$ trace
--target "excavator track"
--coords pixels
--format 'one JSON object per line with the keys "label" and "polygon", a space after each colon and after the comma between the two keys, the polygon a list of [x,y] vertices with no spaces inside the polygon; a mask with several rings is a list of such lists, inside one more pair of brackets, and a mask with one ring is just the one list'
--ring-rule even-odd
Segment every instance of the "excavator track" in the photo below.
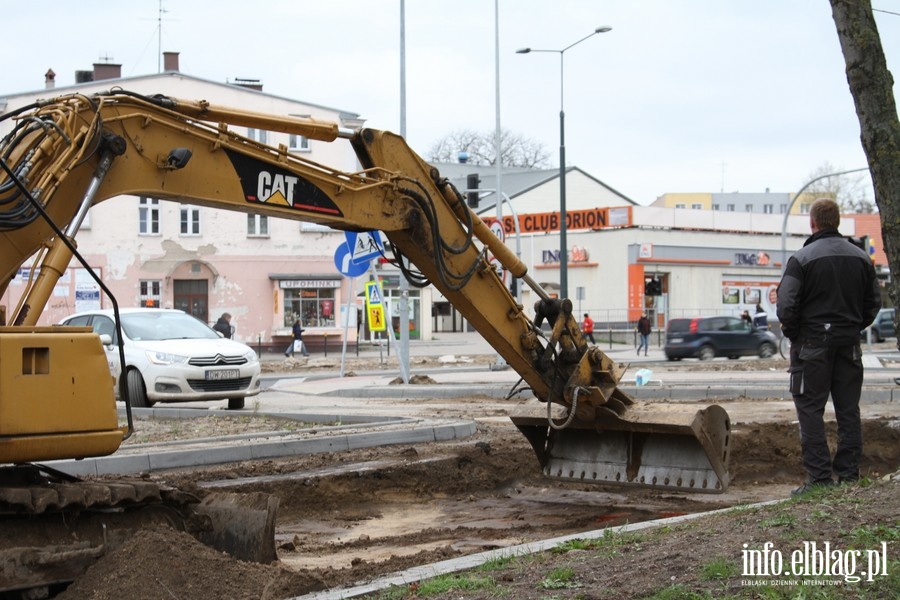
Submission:
{"label": "excavator track", "polygon": [[[276,504],[266,496],[217,494],[202,499],[183,491],[143,480],[83,481],[38,465],[26,465],[0,469],[0,572],[0,593],[4,597],[32,597],[35,589],[50,597],[67,586],[103,555],[118,548],[140,528],[169,527],[189,533],[201,541],[243,559],[270,563],[274,558],[274,524]],[[242,531],[234,535],[235,526]]]}

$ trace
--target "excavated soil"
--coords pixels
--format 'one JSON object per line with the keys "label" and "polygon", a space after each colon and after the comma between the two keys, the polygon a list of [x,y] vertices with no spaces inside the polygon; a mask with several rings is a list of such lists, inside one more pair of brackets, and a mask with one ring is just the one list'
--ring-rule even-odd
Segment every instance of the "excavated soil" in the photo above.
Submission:
{"label": "excavated soil", "polygon": [[[783,498],[801,478],[795,425],[770,423],[750,425],[735,429],[732,444],[732,486],[724,495],[688,494],[554,482],[541,476],[528,444],[510,425],[482,424],[475,436],[461,442],[384,448],[167,473],[162,482],[204,495],[203,482],[230,480],[237,485],[232,489],[262,491],[276,495],[280,501],[277,526],[278,562],[271,566],[240,562],[202,545],[186,534],[166,529],[143,530],[119,550],[102,557],[59,598],[111,598],[115,597],[219,599],[228,598],[287,598],[318,590],[351,585],[396,571],[469,553],[610,526],[703,511],[772,498]],[[900,431],[889,421],[870,421],[865,423],[865,473],[872,477],[895,470],[900,462]],[[652,550],[665,564],[666,574],[698,569],[691,547],[699,543],[697,531],[689,530],[672,543],[682,544],[674,555],[660,548]],[[717,547],[738,554],[748,532],[715,525]],[[866,504],[858,515],[876,518],[900,514],[900,496],[893,492],[877,505]],[[616,575],[604,566],[609,582],[640,577],[640,570]],[[531,597],[517,591],[510,597]]]}
{"label": "excavated soil", "polygon": [[[229,485],[229,491],[261,491],[279,498],[276,534],[278,561],[271,565],[240,562],[203,545],[187,534],[163,528],[141,531],[119,549],[102,557],[59,597],[63,599],[162,598],[222,599],[235,598],[286,599],[319,590],[356,585],[403,569],[486,550],[624,524],[789,497],[791,488],[803,479],[795,422],[745,422],[733,428],[731,442],[731,486],[725,494],[692,494],[598,486],[555,481],[542,476],[529,444],[509,422],[479,408],[484,398],[453,399],[461,415],[480,419],[475,436],[451,443],[407,445],[168,472],[147,477],[204,496],[211,485]],[[850,498],[845,501],[788,504],[788,517],[757,509],[740,519],[728,514],[705,517],[696,526],[684,525],[644,535],[610,552],[545,553],[538,559],[498,570],[489,591],[455,589],[440,598],[637,598],[674,586],[718,597],[726,592],[749,598],[753,588],[734,589],[742,579],[733,575],[724,582],[710,580],[701,572],[704,562],[726,557],[739,564],[743,544],[769,540],[790,548],[803,539],[840,540],[856,527],[888,527],[884,535],[895,558],[900,498],[897,479],[881,481],[900,467],[900,429],[897,418],[864,421],[863,472],[872,485],[834,491]],[[232,433],[248,425],[235,418],[193,425],[203,435]],[[547,573],[566,568],[572,585],[547,586]],[[783,370],[783,361],[753,361],[755,368]],[[710,370],[720,364],[682,363],[680,368]],[[157,425],[146,435],[166,437],[166,425]],[[266,369],[301,369],[293,360]],[[418,597],[416,583],[396,597]],[[260,420],[254,427],[270,430],[279,424]],[[845,597],[897,597],[893,595],[857,595],[851,588]],[[434,410],[447,417],[446,402]],[[360,370],[371,366],[361,363],[351,367]],[[828,514],[809,523],[811,516]]]}

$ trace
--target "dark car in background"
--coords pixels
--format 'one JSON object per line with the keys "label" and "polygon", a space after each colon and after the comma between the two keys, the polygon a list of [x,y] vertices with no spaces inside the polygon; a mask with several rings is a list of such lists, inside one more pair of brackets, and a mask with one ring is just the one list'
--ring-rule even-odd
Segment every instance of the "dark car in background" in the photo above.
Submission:
{"label": "dark car in background", "polygon": [[[894,308],[883,308],[878,313],[870,327],[872,336],[871,338],[873,342],[878,343],[882,342],[891,337],[896,337],[894,321]],[[867,330],[864,330],[860,333],[865,340],[867,336]]]}
{"label": "dark car in background", "polygon": [[716,357],[738,358],[742,356],[758,356],[764,359],[773,356],[777,350],[777,337],[767,329],[755,327],[740,318],[729,316],[714,316],[712,317],[677,318],[669,321],[666,333],[665,356],[671,361],[687,358],[697,358],[701,360],[709,360]]}

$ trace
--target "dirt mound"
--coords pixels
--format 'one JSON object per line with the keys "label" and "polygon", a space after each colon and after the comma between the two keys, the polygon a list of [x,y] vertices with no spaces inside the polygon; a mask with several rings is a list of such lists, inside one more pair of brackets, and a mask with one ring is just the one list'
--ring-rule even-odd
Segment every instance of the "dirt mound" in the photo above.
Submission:
{"label": "dirt mound", "polygon": [[116,552],[105,555],[64,592],[56,597],[61,600],[118,600],[122,598],[190,598],[194,600],[218,600],[255,598],[276,600],[323,589],[328,585],[318,576],[305,572],[294,572],[277,565],[273,566],[237,561],[202,544],[188,534],[163,527],[138,532]]}

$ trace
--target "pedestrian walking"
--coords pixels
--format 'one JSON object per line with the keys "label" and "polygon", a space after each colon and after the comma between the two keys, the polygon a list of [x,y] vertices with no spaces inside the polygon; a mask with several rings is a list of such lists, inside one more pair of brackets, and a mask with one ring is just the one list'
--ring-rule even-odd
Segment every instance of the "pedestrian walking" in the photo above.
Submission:
{"label": "pedestrian walking", "polygon": [[588,313],[584,313],[582,322],[581,326],[583,335],[589,339],[592,344],[596,344],[593,334],[594,325],[594,321],[590,317]]}
{"label": "pedestrian walking", "polygon": [[226,338],[231,339],[234,331],[234,329],[231,323],[231,317],[230,313],[224,312],[219,318],[212,328],[222,334]]}
{"label": "pedestrian walking", "polygon": [[643,347],[645,356],[647,356],[649,347],[649,337],[652,330],[651,322],[646,312],[644,312],[637,323],[636,329],[639,335],[640,341],[637,350],[639,356],[641,349]]}
{"label": "pedestrian walking", "polygon": [[285,356],[294,356],[294,352],[300,352],[304,357],[308,357],[309,354],[302,340],[303,329],[299,318],[295,320],[295,321],[292,327],[292,339],[291,343],[285,351]]}
{"label": "pedestrian walking", "polygon": [[[791,493],[797,495],[821,487],[834,485],[834,475],[840,484],[858,481],[862,446],[861,422],[859,406],[864,373],[859,333],[872,323],[881,305],[876,274],[870,256],[839,234],[840,214],[838,205],[828,198],[814,201],[809,211],[811,235],[800,250],[788,259],[777,293],[776,311],[783,333],[790,341],[790,388],[798,418],[802,461],[807,477],[805,483]],[[832,456],[827,442],[823,415],[830,394],[837,423],[837,446]]]}

